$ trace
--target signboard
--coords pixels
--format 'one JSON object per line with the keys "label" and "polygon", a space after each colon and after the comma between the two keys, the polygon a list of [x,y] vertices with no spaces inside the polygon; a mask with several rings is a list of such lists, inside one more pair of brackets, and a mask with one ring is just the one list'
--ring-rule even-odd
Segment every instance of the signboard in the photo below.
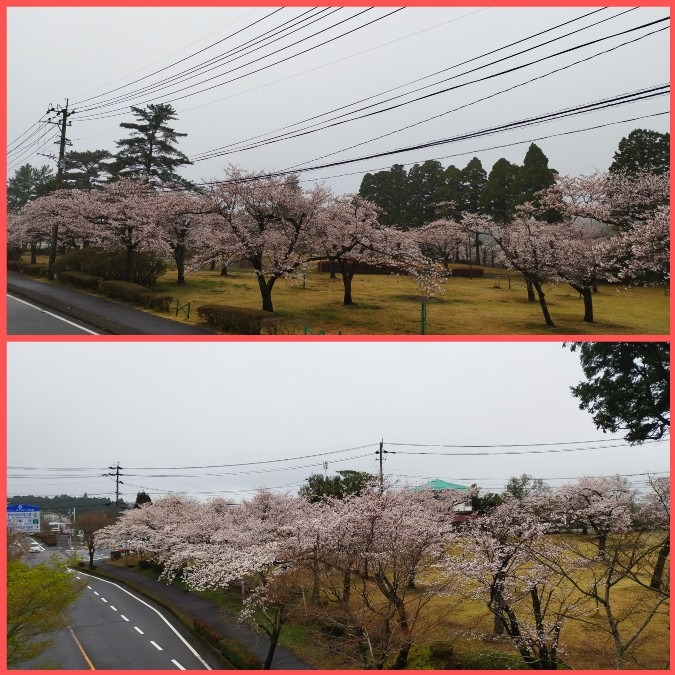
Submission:
{"label": "signboard", "polygon": [[40,533],[40,507],[18,504],[20,505],[8,505],[7,509],[8,527],[13,530],[21,532],[32,533]]}

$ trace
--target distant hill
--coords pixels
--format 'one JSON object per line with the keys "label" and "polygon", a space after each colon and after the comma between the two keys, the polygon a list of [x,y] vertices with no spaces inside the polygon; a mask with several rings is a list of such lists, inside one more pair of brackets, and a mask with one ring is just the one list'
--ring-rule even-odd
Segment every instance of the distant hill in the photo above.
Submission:
{"label": "distant hill", "polygon": [[[103,497],[89,497],[85,495],[81,497],[75,497],[67,495],[61,495],[53,497],[45,497],[32,495],[7,497],[7,505],[23,504],[40,507],[42,510],[67,515],[75,508],[78,515],[89,511],[114,510],[115,504],[113,500]],[[120,508],[126,508],[127,504],[122,500],[120,500]]]}

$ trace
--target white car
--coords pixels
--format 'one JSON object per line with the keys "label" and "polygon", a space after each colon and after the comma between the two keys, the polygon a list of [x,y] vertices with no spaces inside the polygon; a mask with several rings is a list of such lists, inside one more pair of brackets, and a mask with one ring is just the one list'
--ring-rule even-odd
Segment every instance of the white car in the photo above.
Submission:
{"label": "white car", "polygon": [[35,544],[31,544],[29,550],[31,553],[36,552],[40,552],[42,551],[42,547],[38,544],[34,543]]}

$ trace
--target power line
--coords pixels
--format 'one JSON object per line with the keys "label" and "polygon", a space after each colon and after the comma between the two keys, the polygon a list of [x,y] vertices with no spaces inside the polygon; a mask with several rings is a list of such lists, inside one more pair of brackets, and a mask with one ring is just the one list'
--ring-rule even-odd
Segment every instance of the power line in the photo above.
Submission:
{"label": "power line", "polygon": [[[437,161],[470,155],[474,155],[495,150],[507,148],[519,145],[528,144],[553,138],[591,131],[610,126],[627,123],[664,115],[669,115],[669,110],[661,112],[615,121],[574,130],[541,136],[521,141],[491,146],[487,148],[475,149],[434,158],[431,159]],[[375,168],[369,168],[364,170],[316,178],[304,178],[299,180],[299,182],[306,182],[321,181],[331,179],[389,170],[391,169],[393,165],[388,165]],[[418,162],[408,162],[400,164],[403,166],[410,166]]]}
{"label": "power line", "polygon": [[[489,128],[466,133],[461,135],[394,149],[320,165],[301,167],[291,170],[271,172],[242,180],[256,180],[293,174],[345,165],[371,159],[409,152],[415,150],[425,149],[503,132],[578,115],[661,96],[669,94],[669,84],[663,84],[648,89],[619,95],[609,98],[507,123]],[[197,185],[210,185],[225,184],[231,181],[207,181]]]}
{"label": "power line", "polygon": [[[195,92],[174,98],[170,98],[164,102],[171,103],[192,96],[196,95],[252,75],[285,62],[349,35],[366,27],[384,19],[404,9],[400,8],[382,16],[320,43],[284,58],[228,80],[210,86]],[[254,63],[270,56],[266,55],[243,65],[226,72],[185,88],[182,88],[164,95],[170,97],[176,94],[222,76],[246,66]],[[327,30],[359,16],[373,8],[368,8],[355,16],[347,19],[317,33],[278,50],[275,53],[296,45],[296,44]],[[116,116],[111,114],[102,116],[83,118],[86,119],[103,119]],[[145,103],[158,98],[158,97],[146,100]]]}
{"label": "power line", "polygon": [[[408,82],[404,84],[369,96],[351,103],[335,108],[323,113],[307,118],[303,120],[267,133],[256,136],[208,151],[198,153],[191,159],[194,161],[199,161],[198,157],[235,146],[250,142],[256,139],[266,135],[301,125],[316,119],[327,116],[345,109],[384,95],[391,92],[416,83],[481,59],[546,33],[557,29],[575,21],[579,20],[603,10],[600,9],[552,27],[503,46],[467,60],[461,62]],[[453,79],[495,64],[508,59],[515,57],[532,50],[569,36],[580,31],[574,31],[522,51],[462,73],[449,79]],[[421,88],[395,97],[406,96],[425,88],[432,86],[436,86],[441,83],[439,82]],[[617,17],[611,17],[609,18],[578,30],[585,30],[598,24]],[[369,107],[380,105],[387,101],[381,101],[365,108],[358,109],[363,110]],[[266,141],[267,143],[276,140],[283,140],[283,137],[273,137],[273,140]],[[357,111],[344,114],[352,114]],[[448,80],[440,80],[442,82]],[[389,101],[395,99],[388,99]],[[261,142],[260,144],[266,144]]]}

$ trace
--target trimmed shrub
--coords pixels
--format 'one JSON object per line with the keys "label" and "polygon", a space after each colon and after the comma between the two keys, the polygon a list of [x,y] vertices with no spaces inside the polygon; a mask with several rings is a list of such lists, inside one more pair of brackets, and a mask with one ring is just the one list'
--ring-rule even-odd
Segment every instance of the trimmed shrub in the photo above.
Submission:
{"label": "trimmed shrub", "polygon": [[35,264],[29,264],[21,266],[21,273],[25,275],[34,276],[41,276],[46,277],[48,273],[48,267],[41,263],[37,263]]}
{"label": "trimmed shrub", "polygon": [[241,644],[231,639],[227,638],[209,624],[198,618],[194,618],[194,630],[199,635],[208,643],[218,650],[228,662],[237,669],[245,670],[262,669],[262,664],[259,659]]}
{"label": "trimmed shrub", "polygon": [[85,273],[72,271],[66,271],[59,273],[58,278],[63,281],[70,283],[80,288],[96,291],[99,289],[99,285],[102,280],[102,277],[93,276]]}
{"label": "trimmed shrub", "polygon": [[21,261],[13,260],[8,260],[7,265],[7,269],[10,271],[17,272],[21,272],[23,265]]}
{"label": "trimmed shrub", "polygon": [[197,310],[198,316],[209,324],[218,328],[228,333],[246,335],[259,335],[263,327],[276,325],[276,320],[273,314],[260,310],[222,305],[202,305]]}
{"label": "trimmed shrub", "polygon": [[172,297],[165,295],[153,295],[147,297],[146,302],[146,307],[159,311],[163,311],[168,312],[172,301]]}
{"label": "trimmed shrub", "polygon": [[100,282],[100,291],[108,297],[133,303],[145,306],[149,297],[153,295],[153,292],[147,288],[131,282],[109,280]]}
{"label": "trimmed shrub", "polygon": [[451,275],[455,277],[479,278],[484,276],[484,268],[459,268],[453,267],[451,270]]}
{"label": "trimmed shrub", "polygon": [[[54,268],[57,274],[67,271],[75,271],[101,277],[106,280],[116,280],[123,281],[126,273],[126,253],[122,250],[109,251],[93,247],[88,247],[80,249],[74,249],[57,258]],[[146,286],[154,284],[159,276],[166,270],[166,264],[161,258],[146,252],[135,252],[133,256],[134,265],[133,274],[133,283]]]}

